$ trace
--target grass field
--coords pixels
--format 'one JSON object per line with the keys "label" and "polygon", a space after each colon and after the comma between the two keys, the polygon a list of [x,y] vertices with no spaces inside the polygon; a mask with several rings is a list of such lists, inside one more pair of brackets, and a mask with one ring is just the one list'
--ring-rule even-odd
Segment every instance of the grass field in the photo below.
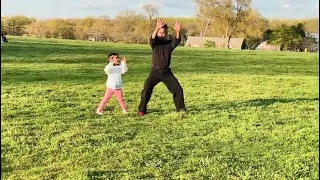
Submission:
{"label": "grass field", "polygon": [[[318,119],[319,115],[319,76],[318,53],[270,52],[198,49],[178,47],[173,55],[172,66],[173,72],[183,86],[188,114],[184,119],[174,112],[174,104],[171,95],[163,83],[156,86],[148,108],[149,114],[139,118],[136,114],[142,88],[151,66],[151,51],[149,46],[62,40],[42,40],[26,38],[8,37],[9,43],[1,45],[1,179],[184,179],[242,179],[264,179],[268,180],[287,179],[318,179],[319,155]],[[130,111],[129,115],[123,115],[115,98],[112,99],[103,116],[99,117],[94,113],[104,93],[106,77],[103,71],[106,61],[106,55],[112,50],[128,57],[129,72],[124,76],[124,95]]]}

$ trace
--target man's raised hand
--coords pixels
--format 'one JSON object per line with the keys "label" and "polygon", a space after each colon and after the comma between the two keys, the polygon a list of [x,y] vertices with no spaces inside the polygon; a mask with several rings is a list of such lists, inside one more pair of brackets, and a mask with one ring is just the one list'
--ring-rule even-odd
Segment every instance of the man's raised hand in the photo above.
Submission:
{"label": "man's raised hand", "polygon": [[162,19],[158,18],[157,20],[156,29],[159,29],[163,27],[164,25],[164,21]]}
{"label": "man's raised hand", "polygon": [[181,29],[180,23],[181,22],[178,21],[174,22],[174,23],[173,27],[176,32],[179,32]]}

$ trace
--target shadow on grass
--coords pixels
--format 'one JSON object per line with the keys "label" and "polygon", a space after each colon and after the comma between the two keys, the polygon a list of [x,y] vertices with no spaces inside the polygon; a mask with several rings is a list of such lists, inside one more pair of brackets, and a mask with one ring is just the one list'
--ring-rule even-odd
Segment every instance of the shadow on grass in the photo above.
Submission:
{"label": "shadow on grass", "polygon": [[163,114],[167,112],[166,110],[155,107],[151,108],[153,107],[149,108],[148,107],[147,114]]}
{"label": "shadow on grass", "polygon": [[[126,179],[125,176],[127,174],[128,174],[132,175],[137,173],[137,172],[141,173],[141,171],[135,170],[110,170],[106,171],[92,171],[88,172],[87,177],[88,180],[113,179],[122,179],[122,178]],[[144,173],[143,174],[135,178],[142,179],[153,179],[156,177],[152,174]]]}
{"label": "shadow on grass", "polygon": [[253,107],[262,106],[268,106],[277,103],[288,103],[302,101],[319,101],[319,98],[304,98],[282,99],[273,98],[269,99],[259,99],[249,100],[239,104],[243,106],[249,106]]}
{"label": "shadow on grass", "polygon": [[[129,54],[135,56],[151,56],[151,49],[138,49],[140,48],[134,49],[130,48],[113,46],[109,44],[102,46],[92,46],[88,45],[86,46],[82,45],[64,44],[36,44],[32,43],[28,44],[21,44],[17,43],[6,47],[2,47],[2,57],[4,58],[8,56],[13,57],[41,57],[41,58],[60,55],[58,56],[68,56],[73,57],[73,55],[82,55],[86,57],[82,59],[78,59],[77,62],[90,63],[87,58],[90,60],[90,55],[99,55],[99,54],[107,56],[108,53],[113,52],[117,52],[121,54]],[[25,62],[33,62],[26,58],[26,60],[13,61],[18,63]],[[59,58],[58,60],[48,63],[64,63],[65,61],[60,62]],[[40,61],[44,63],[47,61]],[[97,61],[93,63],[98,63]]]}
{"label": "shadow on grass", "polygon": [[[59,69],[59,66],[55,69],[30,69],[26,68],[26,69],[19,68],[9,67],[2,66],[1,70],[2,70],[1,76],[3,77],[1,79],[3,84],[12,83],[34,83],[51,82],[49,83],[58,82],[62,82],[60,83],[66,82],[79,83],[81,84],[90,82],[91,83],[99,82],[103,83],[107,80],[107,76],[103,72],[104,65],[99,68],[95,67],[78,67],[74,68],[74,67]],[[130,71],[123,76],[123,77],[127,83],[132,82],[137,82],[141,81],[142,84],[146,77],[146,75],[141,75],[141,71],[131,70]]]}
{"label": "shadow on grass", "polygon": [[[318,75],[318,63],[316,56],[309,57],[298,54],[260,53],[254,53],[247,51],[216,51],[180,48],[173,52],[172,66],[175,73],[190,73],[237,74],[273,75],[291,74],[289,75]],[[149,71],[151,64],[151,47],[145,46],[123,45],[107,43],[88,43],[81,41],[71,41],[50,43],[49,41],[34,43],[26,41],[21,42],[14,42],[7,46],[1,47],[2,51],[1,55],[2,59],[2,63],[15,63],[21,65],[21,63],[46,63],[53,64],[57,63],[66,64],[81,64],[104,65],[107,53],[114,51],[130,57],[130,71],[143,72]],[[207,65],[201,66],[201,70],[193,64],[203,64],[204,63]]]}
{"label": "shadow on grass", "polygon": [[236,109],[240,109],[250,107],[265,107],[273,104],[280,103],[288,103],[304,101],[319,101],[319,98],[289,98],[285,99],[277,98],[272,98],[268,99],[256,99],[244,101],[237,102],[233,101],[218,103],[207,104],[203,106],[190,106],[188,107],[188,111],[192,114],[197,114],[202,112],[200,111],[209,110],[219,110]]}
{"label": "shadow on grass", "polygon": [[[72,63],[68,60],[61,60],[67,65],[61,66],[56,66],[53,64],[48,64],[48,66],[43,65],[37,66],[40,68],[25,67],[21,64],[17,64],[17,66],[6,66],[2,61],[2,82],[24,82],[34,83],[45,81],[55,82],[58,81],[64,82],[69,81],[81,82],[86,81],[96,81],[106,77],[103,71],[105,63],[101,60],[91,59],[98,66],[92,66],[88,64],[81,63],[82,60],[75,64],[70,66],[65,63]],[[312,76],[317,74],[314,69],[314,67],[303,67],[305,68],[294,67],[300,70],[289,70],[284,68],[282,69],[270,67],[274,65],[254,67],[254,65],[242,65],[235,62],[233,65],[231,62],[227,63],[223,66],[220,65],[215,67],[215,62],[211,63],[199,70],[199,68],[194,66],[189,66],[184,62],[179,62],[180,66],[176,67],[172,70],[174,74],[193,75],[189,73],[200,74],[206,73],[219,74],[241,74],[264,75],[312,75]],[[130,78],[137,78],[144,81],[151,68],[151,62],[148,60],[143,60],[138,63],[140,64],[134,64],[137,62],[130,62],[133,64],[129,64],[129,72],[124,76],[130,76]]]}

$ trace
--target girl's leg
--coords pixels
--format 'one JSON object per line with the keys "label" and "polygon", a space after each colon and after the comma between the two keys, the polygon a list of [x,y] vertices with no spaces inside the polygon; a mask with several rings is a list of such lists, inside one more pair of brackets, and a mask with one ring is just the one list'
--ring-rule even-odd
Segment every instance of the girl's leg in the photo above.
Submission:
{"label": "girl's leg", "polygon": [[128,110],[123,97],[123,93],[122,89],[117,89],[116,91],[115,89],[115,94],[120,105],[121,106],[122,110],[127,112]]}
{"label": "girl's leg", "polygon": [[105,105],[105,103],[106,105],[112,96],[114,92],[114,90],[109,88],[108,87],[103,98],[101,102],[98,107],[98,111],[101,112],[102,112]]}

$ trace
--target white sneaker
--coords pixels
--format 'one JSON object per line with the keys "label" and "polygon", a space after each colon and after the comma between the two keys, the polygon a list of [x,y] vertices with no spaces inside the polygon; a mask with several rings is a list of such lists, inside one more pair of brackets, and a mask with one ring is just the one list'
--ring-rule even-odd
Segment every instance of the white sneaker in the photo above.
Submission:
{"label": "white sneaker", "polygon": [[126,114],[130,113],[125,109],[123,109],[123,113]]}
{"label": "white sneaker", "polygon": [[98,110],[100,109],[97,109],[96,112],[96,114],[101,116],[102,115],[104,114]]}

